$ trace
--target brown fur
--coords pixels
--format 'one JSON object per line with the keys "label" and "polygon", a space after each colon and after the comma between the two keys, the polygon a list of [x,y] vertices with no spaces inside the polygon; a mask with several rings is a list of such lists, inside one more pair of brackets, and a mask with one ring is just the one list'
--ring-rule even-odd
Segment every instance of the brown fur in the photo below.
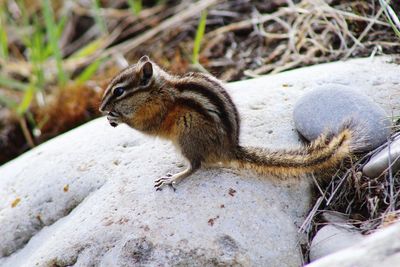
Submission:
{"label": "brown fur", "polygon": [[[190,165],[186,171],[177,175],[171,180],[179,180],[191,174],[203,164],[214,164],[220,162],[232,167],[251,170],[264,175],[268,174],[277,176],[283,179],[304,174],[322,172],[327,169],[334,167],[351,153],[350,143],[351,133],[349,126],[332,138],[323,135],[307,146],[292,150],[271,151],[265,148],[257,148],[243,147],[239,145],[240,121],[237,110],[230,97],[218,80],[211,76],[203,74],[189,74],[182,77],[172,76],[166,73],[145,56],[139,62],[123,71],[112,80],[104,95],[100,110],[108,113],[110,122],[123,122],[144,133],[159,136],[170,140],[177,146],[184,157],[189,161]],[[125,86],[124,94],[120,96],[115,95],[116,87]],[[147,63],[146,70],[142,67]],[[150,72],[152,77],[148,78]]]}
{"label": "brown fur", "polygon": [[346,129],[330,140],[324,135],[319,138],[306,147],[294,150],[282,151],[270,151],[266,149],[245,147],[239,147],[237,155],[237,159],[232,161],[232,165],[238,168],[254,170],[256,173],[274,175],[282,178],[295,177],[305,174],[323,172],[326,170],[338,165],[343,159],[349,156],[351,152],[349,143],[351,138],[351,134],[350,130]]}

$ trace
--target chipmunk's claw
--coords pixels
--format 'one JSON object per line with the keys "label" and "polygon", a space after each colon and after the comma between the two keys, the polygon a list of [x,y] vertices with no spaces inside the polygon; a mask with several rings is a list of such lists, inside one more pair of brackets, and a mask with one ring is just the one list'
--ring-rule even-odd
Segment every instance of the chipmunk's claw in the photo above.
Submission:
{"label": "chipmunk's claw", "polygon": [[172,174],[168,173],[168,174],[156,180],[155,183],[154,187],[156,188],[156,191],[161,191],[163,187],[167,185],[173,188],[174,191],[176,191],[176,187],[175,186],[176,182]]}
{"label": "chipmunk's claw", "polygon": [[107,120],[108,120],[110,125],[113,127],[115,127],[119,125],[119,118],[118,114],[117,114],[114,112],[109,112],[107,115]]}

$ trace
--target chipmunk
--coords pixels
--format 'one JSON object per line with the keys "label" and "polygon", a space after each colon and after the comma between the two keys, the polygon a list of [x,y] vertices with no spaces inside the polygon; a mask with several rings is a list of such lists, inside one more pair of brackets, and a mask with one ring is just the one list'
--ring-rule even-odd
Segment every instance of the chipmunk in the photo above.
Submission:
{"label": "chipmunk", "polygon": [[147,56],[143,56],[136,64],[130,66],[123,70],[111,80],[104,94],[99,110],[107,114],[108,122],[114,127],[121,123],[125,123],[131,127],[143,133],[167,139],[173,142],[190,164],[185,170],[173,175],[167,175],[155,181],[155,187],[158,191],[166,185],[175,186],[178,182],[192,174],[202,166],[219,164],[225,166],[252,170],[260,174],[269,174],[284,179],[288,177],[320,172],[335,166],[350,154],[351,150],[350,144],[351,130],[344,128],[337,136],[329,137],[322,135],[309,145],[298,149],[291,150],[271,151],[265,148],[257,147],[244,147],[239,144],[240,124],[240,119],[237,108],[221,82],[210,75],[199,73],[191,73],[181,76],[173,76],[164,71]]}

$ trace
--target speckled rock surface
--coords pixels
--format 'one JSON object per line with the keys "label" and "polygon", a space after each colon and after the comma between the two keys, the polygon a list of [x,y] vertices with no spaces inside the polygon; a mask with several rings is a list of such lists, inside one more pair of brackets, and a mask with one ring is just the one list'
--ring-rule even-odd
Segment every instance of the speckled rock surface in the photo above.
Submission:
{"label": "speckled rock surface", "polygon": [[[308,183],[280,185],[272,182],[265,178],[222,169],[202,170],[179,184],[176,192],[167,188],[162,191],[155,191],[153,185],[155,179],[168,172],[175,172],[182,169],[180,160],[171,145],[164,141],[145,137],[125,126],[111,128],[105,118],[100,118],[38,147],[0,168],[0,236],[1,266],[51,266],[55,263],[59,266],[92,266],[136,266],[142,264],[156,265],[163,263],[168,265],[183,264],[202,266],[221,264],[226,265],[234,264],[246,266],[270,263],[272,267],[283,263],[288,266],[297,266],[301,261],[297,245],[298,237],[295,224],[301,221],[307,210],[310,199]],[[286,137],[282,137],[282,142],[287,143]],[[253,137],[247,131],[247,139]]]}
{"label": "speckled rock surface", "polygon": [[315,87],[312,91],[304,95],[296,104],[294,108],[294,122],[298,131],[309,141],[314,140],[321,134],[327,132],[338,133],[343,126],[350,121],[354,130],[354,139],[358,144],[354,144],[358,152],[364,152],[372,150],[385,142],[390,134],[391,121],[388,114],[370,98],[361,92],[361,90],[355,91],[352,87],[334,84]]}
{"label": "speckled rock surface", "polygon": [[375,155],[373,155],[367,164],[363,168],[363,173],[367,176],[373,178],[377,177],[387,170],[390,166],[393,174],[397,172],[400,168],[400,136],[398,136],[388,144],[385,148]]}
{"label": "speckled rock surface", "polygon": [[[105,118],[100,118],[54,139],[28,152],[0,168],[0,266],[91,266],[128,266],[170,264],[209,266],[234,264],[248,266],[298,266],[302,264],[297,228],[302,222],[310,206],[310,184],[304,180],[293,183],[280,184],[252,174],[225,169],[214,169],[202,170],[180,183],[177,191],[167,190],[156,192],[153,187],[153,181],[168,172],[175,172],[182,169],[181,160],[170,144],[164,141],[146,137],[123,125],[116,128],[110,127]],[[299,136],[294,129],[292,115],[294,103],[313,86],[327,83],[354,84],[381,105],[390,114],[399,115],[400,97],[395,97],[400,83],[399,66],[387,62],[389,58],[380,58],[373,61],[366,59],[322,65],[246,81],[229,84],[229,90],[242,116],[242,144],[267,146],[273,148],[286,148],[300,144]]]}

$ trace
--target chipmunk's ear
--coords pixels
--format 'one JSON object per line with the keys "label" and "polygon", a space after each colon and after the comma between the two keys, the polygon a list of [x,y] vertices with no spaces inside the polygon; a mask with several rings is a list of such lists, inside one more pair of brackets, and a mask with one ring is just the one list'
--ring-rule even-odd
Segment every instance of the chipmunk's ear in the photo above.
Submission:
{"label": "chipmunk's ear", "polygon": [[150,61],[145,61],[141,67],[140,74],[140,85],[142,85],[143,86],[148,84],[153,75],[153,66],[151,62]]}
{"label": "chipmunk's ear", "polygon": [[149,57],[147,55],[145,55],[143,56],[139,59],[140,64],[141,63],[142,63],[150,61]]}

